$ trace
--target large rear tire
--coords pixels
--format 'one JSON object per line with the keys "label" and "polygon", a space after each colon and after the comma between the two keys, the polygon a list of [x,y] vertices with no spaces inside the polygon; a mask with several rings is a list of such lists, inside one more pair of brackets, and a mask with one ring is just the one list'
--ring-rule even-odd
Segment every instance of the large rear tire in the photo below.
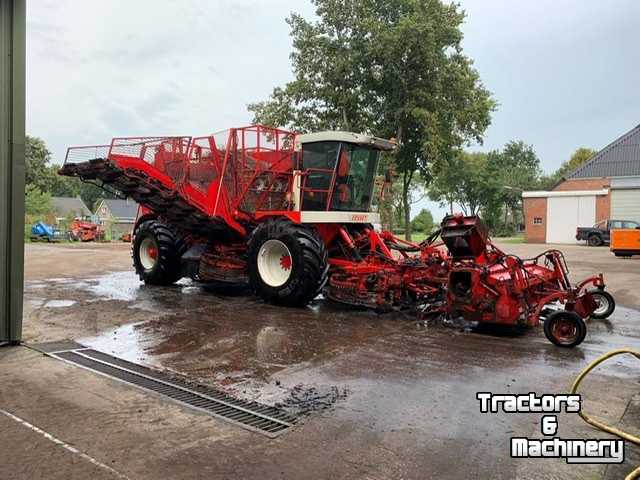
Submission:
{"label": "large rear tire", "polygon": [[255,293],[267,302],[289,306],[305,306],[319,294],[327,281],[328,269],[328,256],[325,244],[315,229],[294,223],[287,219],[270,219],[256,228],[250,237],[248,249],[248,265],[250,284]]}
{"label": "large rear tire", "polygon": [[549,341],[558,346],[566,348],[572,348],[582,343],[586,336],[586,325],[583,319],[576,313],[572,311],[563,310],[559,310],[550,314],[544,321],[544,331],[545,335]]}
{"label": "large rear tire", "polygon": [[171,285],[181,278],[180,243],[173,231],[167,225],[155,220],[147,220],[140,224],[135,231],[132,249],[134,267],[141,280],[147,284],[156,285]]}

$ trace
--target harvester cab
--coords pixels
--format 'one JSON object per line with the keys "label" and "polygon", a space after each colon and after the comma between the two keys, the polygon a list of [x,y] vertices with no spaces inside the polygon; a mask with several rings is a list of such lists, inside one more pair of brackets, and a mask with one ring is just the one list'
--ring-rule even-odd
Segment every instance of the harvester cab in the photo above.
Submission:
{"label": "harvester cab", "polygon": [[[310,212],[350,212],[356,214],[356,220],[371,223],[378,223],[370,216],[376,176],[381,151],[390,151],[396,148],[395,143],[380,138],[346,132],[319,132],[300,135],[297,139],[299,151],[299,177],[296,175],[295,193],[299,195],[300,210]],[[349,219],[344,215],[325,215],[326,218]],[[313,213],[312,218],[322,218]]]}

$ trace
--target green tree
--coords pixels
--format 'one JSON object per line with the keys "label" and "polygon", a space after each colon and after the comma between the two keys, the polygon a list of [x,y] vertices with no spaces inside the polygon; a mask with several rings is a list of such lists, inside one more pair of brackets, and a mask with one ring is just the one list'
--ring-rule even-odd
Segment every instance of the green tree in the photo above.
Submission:
{"label": "green tree", "polygon": [[495,205],[500,191],[500,184],[496,171],[490,164],[486,153],[472,153],[461,151],[453,158],[446,162],[442,162],[434,173],[434,178],[429,188],[429,196],[432,200],[440,202],[441,207],[456,203],[465,215],[475,215],[487,208]]}
{"label": "green tree", "polygon": [[[488,154],[488,166],[491,171],[495,172],[498,185],[497,198],[497,203],[494,208],[502,209],[504,216],[502,227],[507,228],[509,212],[514,222],[522,216],[522,204],[521,200],[522,192],[534,188],[538,182],[541,174],[540,161],[532,146],[520,141],[511,141],[505,145],[502,150],[494,150]],[[498,212],[492,212],[493,216]]]}
{"label": "green tree", "polygon": [[434,226],[434,222],[433,217],[431,213],[428,209],[422,209],[413,219],[411,223],[412,225],[412,230],[415,232],[419,232],[428,234],[432,231]]}
{"label": "green tree", "polygon": [[[385,193],[384,199],[378,206],[378,210],[380,214],[383,228],[393,231],[404,231],[405,212],[402,187],[401,183],[394,181]],[[424,185],[419,173],[414,176],[414,180],[409,189],[409,207],[426,197]],[[395,170],[395,163],[391,161],[387,162],[383,162],[383,170],[389,167],[393,173]]]}
{"label": "green tree", "polygon": [[34,186],[42,192],[49,191],[51,180],[51,174],[49,166],[50,156],[51,155],[44,141],[37,137],[26,136],[25,141],[25,184]]}
{"label": "green tree", "polygon": [[569,160],[564,162],[558,170],[557,172],[560,176],[564,176],[572,172],[592,158],[598,151],[590,148],[580,147],[572,154]]}
{"label": "green tree", "polygon": [[571,155],[570,159],[562,163],[562,165],[555,171],[548,175],[542,175],[539,180],[539,189],[548,190],[552,188],[566,176],[591,159],[598,151],[590,148],[580,147]]}
{"label": "green tree", "polygon": [[326,129],[335,129],[368,132],[387,137],[395,137],[400,145],[396,155],[396,165],[400,179],[406,237],[410,239],[410,192],[418,171],[427,184],[431,179],[433,166],[452,157],[454,151],[470,140],[481,141],[495,103],[483,85],[470,59],[463,54],[461,25],[465,15],[457,4],[446,4],[439,0],[312,0],[316,7],[317,21],[309,21],[294,13],[288,19],[293,40],[292,62],[295,80],[274,89],[269,100],[248,105],[257,123],[286,127],[303,132]]}
{"label": "green tree", "polygon": [[52,207],[51,196],[48,192],[44,192],[34,185],[26,185],[25,190],[25,213],[30,216],[43,216],[52,212]]}

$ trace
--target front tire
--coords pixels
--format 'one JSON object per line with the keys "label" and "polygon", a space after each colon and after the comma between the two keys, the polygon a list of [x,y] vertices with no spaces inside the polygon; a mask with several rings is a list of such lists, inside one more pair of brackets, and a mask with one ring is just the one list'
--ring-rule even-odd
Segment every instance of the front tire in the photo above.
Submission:
{"label": "front tire", "polygon": [[139,225],[136,230],[132,248],[134,266],[139,278],[147,284],[154,285],[171,285],[181,278],[180,249],[179,242],[174,233],[164,224],[155,220],[148,220]]}
{"label": "front tire", "polygon": [[544,333],[548,340],[557,346],[565,348],[572,348],[582,343],[586,336],[586,325],[583,319],[576,313],[572,311],[562,310],[558,310],[549,315],[544,322]]}
{"label": "front tire", "polygon": [[615,301],[613,297],[610,293],[603,290],[591,290],[590,292],[596,302],[599,306],[590,314],[591,318],[600,319],[605,319],[609,317],[614,311],[616,306]]}
{"label": "front tire", "polygon": [[318,295],[326,283],[328,271],[328,256],[325,244],[315,229],[280,218],[281,219],[269,219],[254,230],[249,241],[248,254],[248,264],[250,284],[257,295],[267,302],[289,306],[305,306]]}

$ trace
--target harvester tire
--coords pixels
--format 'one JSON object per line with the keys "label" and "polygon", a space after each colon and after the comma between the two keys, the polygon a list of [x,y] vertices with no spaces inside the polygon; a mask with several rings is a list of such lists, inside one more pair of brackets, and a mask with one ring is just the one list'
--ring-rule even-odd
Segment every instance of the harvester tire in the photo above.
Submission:
{"label": "harvester tire", "polygon": [[597,289],[589,291],[598,305],[598,307],[590,316],[591,318],[598,319],[605,319],[609,317],[614,311],[616,306],[615,301],[612,295],[608,292],[604,290]]}
{"label": "harvester tire", "polygon": [[171,285],[181,278],[180,243],[173,231],[163,223],[155,220],[146,220],[136,228],[132,248],[132,254],[135,269],[141,280],[150,285]]}
{"label": "harvester tire", "polygon": [[248,244],[248,265],[250,284],[255,293],[264,300],[271,303],[288,306],[305,306],[319,294],[326,283],[328,274],[328,254],[324,243],[316,230],[307,226],[296,224],[287,219],[268,219],[253,231]]}
{"label": "harvester tire", "polygon": [[550,314],[544,321],[544,332],[547,339],[555,345],[566,348],[572,348],[582,343],[586,336],[587,329],[584,320],[576,313],[572,311],[563,310],[559,310]]}

